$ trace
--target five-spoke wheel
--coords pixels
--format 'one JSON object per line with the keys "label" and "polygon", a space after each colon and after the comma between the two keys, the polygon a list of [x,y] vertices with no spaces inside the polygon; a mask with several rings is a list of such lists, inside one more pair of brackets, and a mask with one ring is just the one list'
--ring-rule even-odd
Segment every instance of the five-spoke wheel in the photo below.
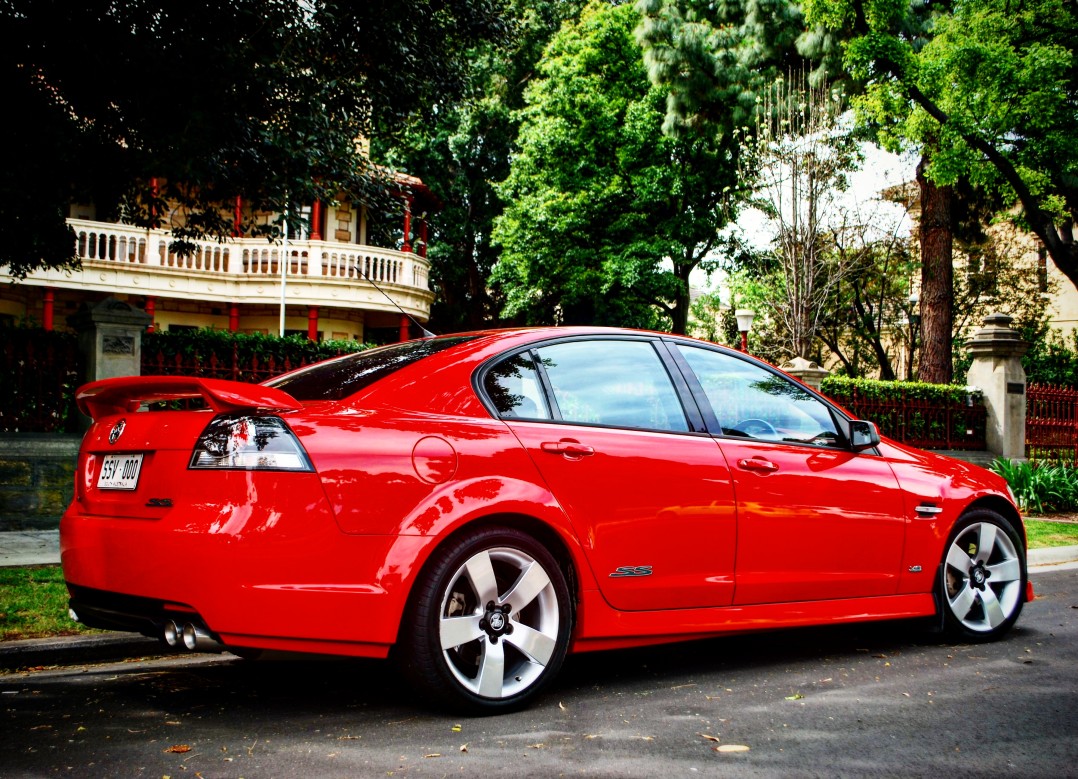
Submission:
{"label": "five-spoke wheel", "polygon": [[412,602],[402,637],[404,670],[418,690],[454,707],[483,712],[502,711],[524,705],[555,675],[564,658],[572,625],[572,606],[564,574],[550,553],[530,536],[510,528],[491,528],[475,530],[440,550],[425,571]]}
{"label": "five-spoke wheel", "polygon": [[995,512],[982,510],[972,512],[958,522],[945,551],[942,582],[946,627],[951,634],[964,639],[977,641],[992,640],[1001,636],[1013,625],[1021,610],[1024,599],[1026,583],[1025,551],[1022,541],[1011,524]]}

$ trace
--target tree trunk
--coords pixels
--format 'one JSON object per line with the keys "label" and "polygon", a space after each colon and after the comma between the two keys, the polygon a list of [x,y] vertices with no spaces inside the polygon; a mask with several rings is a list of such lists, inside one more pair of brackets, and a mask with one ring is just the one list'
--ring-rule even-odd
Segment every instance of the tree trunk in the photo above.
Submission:
{"label": "tree trunk", "polygon": [[925,154],[917,167],[917,180],[920,187],[921,212],[920,227],[920,242],[922,269],[920,301],[921,323],[920,331],[921,351],[918,375],[920,381],[932,383],[952,383],[953,274],[953,245],[952,214],[953,192],[950,187],[938,187],[923,174],[929,158]]}

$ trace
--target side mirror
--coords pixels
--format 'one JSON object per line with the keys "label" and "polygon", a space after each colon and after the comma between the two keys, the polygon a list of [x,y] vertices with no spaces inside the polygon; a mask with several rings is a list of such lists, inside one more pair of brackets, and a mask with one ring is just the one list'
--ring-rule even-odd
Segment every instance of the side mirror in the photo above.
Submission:
{"label": "side mirror", "polygon": [[880,438],[878,430],[875,424],[871,422],[862,420],[853,420],[849,422],[849,436],[850,447],[854,452],[858,452],[873,448],[880,443]]}

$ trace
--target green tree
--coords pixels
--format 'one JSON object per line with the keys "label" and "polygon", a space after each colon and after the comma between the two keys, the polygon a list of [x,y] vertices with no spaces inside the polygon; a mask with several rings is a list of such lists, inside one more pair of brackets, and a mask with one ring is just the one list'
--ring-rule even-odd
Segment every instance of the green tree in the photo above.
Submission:
{"label": "green tree", "polygon": [[[924,186],[922,228],[936,241],[950,242],[947,215],[953,187],[967,182],[1020,207],[1018,220],[1035,234],[1062,273],[1078,286],[1078,252],[1074,231],[1078,208],[1078,10],[1070,0],[955,0],[942,6],[912,4],[899,0],[865,3],[861,0],[808,0],[804,6],[809,23],[845,40],[845,66],[867,88],[859,106],[864,120],[875,126],[882,141],[893,146],[914,143],[927,151],[918,175]],[[926,265],[926,278],[933,281],[949,270],[941,264]],[[947,301],[922,300],[922,309],[927,317]],[[930,263],[938,254],[928,250],[924,259]]]}
{"label": "green tree", "polygon": [[240,194],[256,210],[282,211],[286,197],[296,203],[335,198],[340,191],[362,201],[378,191],[378,175],[356,143],[359,138],[393,131],[421,107],[459,91],[468,64],[464,54],[478,40],[502,34],[497,2],[453,0],[405,5],[387,0],[243,0],[171,4],[134,0],[74,4],[55,0],[8,0],[0,4],[0,80],[9,117],[5,164],[0,173],[0,217],[6,229],[0,261],[18,278],[36,268],[74,264],[74,235],[64,222],[71,201],[94,202],[100,216],[156,227],[165,214],[164,199],[180,204],[185,216],[177,238],[228,237],[232,223],[217,207]]}
{"label": "green tree", "polygon": [[482,41],[468,52],[471,67],[467,87],[459,100],[445,98],[415,116],[399,136],[372,138],[372,155],[389,165],[419,176],[443,204],[430,237],[431,284],[436,293],[429,325],[436,333],[484,327],[499,320],[502,302],[487,282],[499,253],[490,238],[494,220],[503,210],[494,185],[508,177],[510,160],[519,127],[519,110],[524,104],[523,94],[547,43],[565,20],[577,17],[585,0],[508,0],[506,19],[510,32],[506,40]]}
{"label": "green tree", "polygon": [[503,249],[491,281],[506,294],[505,315],[529,322],[585,322],[665,327],[685,333],[689,310],[689,274],[697,267],[710,265],[720,229],[728,222],[738,200],[735,138],[691,133],[672,138],[661,133],[666,92],[649,84],[640,47],[632,34],[640,18],[631,6],[594,2],[585,9],[578,22],[566,25],[551,43],[539,65],[539,74],[526,91],[520,133],[510,175],[499,190],[507,206],[495,225],[494,239]]}

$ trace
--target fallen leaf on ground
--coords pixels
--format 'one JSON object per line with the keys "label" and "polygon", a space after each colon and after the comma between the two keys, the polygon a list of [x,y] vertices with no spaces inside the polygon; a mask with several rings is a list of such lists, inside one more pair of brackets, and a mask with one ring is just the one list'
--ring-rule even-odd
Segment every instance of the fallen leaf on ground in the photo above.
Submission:
{"label": "fallen leaf on ground", "polygon": [[451,731],[455,733],[458,733],[462,731],[462,726],[458,724],[452,726]]}
{"label": "fallen leaf on ground", "polygon": [[726,744],[714,748],[714,751],[721,753],[737,753],[750,751],[750,747],[746,745],[730,744]]}
{"label": "fallen leaf on ground", "polygon": [[459,751],[463,753],[467,753],[468,751],[468,744],[463,744],[459,749]]}
{"label": "fallen leaf on ground", "polygon": [[173,745],[162,751],[166,753],[186,753],[192,750],[189,745]]}
{"label": "fallen leaf on ground", "polygon": [[703,738],[709,741],[716,742],[721,742],[721,739],[719,737],[703,733],[699,733],[698,735]]}
{"label": "fallen leaf on ground", "polygon": [[790,696],[786,696],[785,700],[794,701],[803,699],[805,696],[799,693],[795,693],[795,694]]}
{"label": "fallen leaf on ground", "polygon": [[529,744],[527,748],[532,749],[541,749],[545,747],[545,744],[541,742],[534,744],[530,745]]}

